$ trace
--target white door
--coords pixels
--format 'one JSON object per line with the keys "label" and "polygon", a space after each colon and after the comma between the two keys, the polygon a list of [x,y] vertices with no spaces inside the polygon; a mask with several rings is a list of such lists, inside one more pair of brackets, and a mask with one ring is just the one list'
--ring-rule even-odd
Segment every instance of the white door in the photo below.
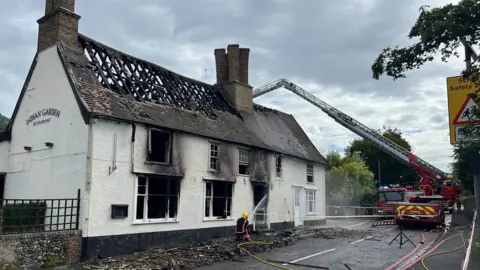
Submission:
{"label": "white door", "polygon": [[293,202],[294,222],[294,226],[296,227],[302,225],[303,225],[302,208],[301,200],[302,198],[302,194],[303,188],[299,187],[293,187]]}

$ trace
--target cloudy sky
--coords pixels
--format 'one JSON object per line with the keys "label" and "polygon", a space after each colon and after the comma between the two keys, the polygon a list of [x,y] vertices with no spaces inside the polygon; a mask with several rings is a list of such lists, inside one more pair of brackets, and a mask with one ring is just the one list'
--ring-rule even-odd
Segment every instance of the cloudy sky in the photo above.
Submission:
{"label": "cloudy sky", "polygon": [[[114,0],[77,0],[76,13],[81,15],[80,32],[110,46],[191,77],[213,83],[215,79],[213,50],[234,43],[251,48],[250,81],[254,88],[280,78],[286,78],[305,88],[319,98],[375,130],[384,126],[396,127],[402,130],[418,155],[447,172],[452,152],[449,144],[446,87],[446,77],[459,75],[464,63],[460,59],[447,64],[438,62],[427,65],[421,70],[410,73],[408,78],[395,82],[388,78],[377,81],[372,79],[370,67],[381,49],[388,46],[410,44],[406,37],[418,14],[418,8],[424,4],[435,6],[451,2],[446,0],[410,0],[406,1],[388,0],[243,0],[239,1],[217,0],[148,0],[136,1]],[[36,49],[37,35],[37,21],[44,13],[44,0],[0,0],[3,4],[0,13],[0,112],[10,117]],[[322,153],[335,149],[342,151],[356,136],[345,128],[337,124],[320,110],[286,90],[281,89],[256,99],[257,103],[293,114]]]}

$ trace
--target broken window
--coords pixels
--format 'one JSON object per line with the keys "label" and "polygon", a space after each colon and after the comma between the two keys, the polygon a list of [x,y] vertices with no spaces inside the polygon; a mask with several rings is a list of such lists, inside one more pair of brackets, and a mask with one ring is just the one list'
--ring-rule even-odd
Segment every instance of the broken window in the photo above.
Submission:
{"label": "broken window", "polygon": [[307,181],[308,183],[312,183],[314,182],[314,178],[313,165],[311,164],[307,164]]}
{"label": "broken window", "polygon": [[220,169],[219,156],[219,149],[220,145],[216,143],[211,143],[210,146],[210,164],[209,166],[210,170],[217,171]]}
{"label": "broken window", "polygon": [[136,219],[146,221],[154,220],[175,221],[177,217],[178,209],[178,203],[180,188],[180,180],[176,179],[160,177],[150,177],[140,176],[138,178],[136,212]]}
{"label": "broken window", "polygon": [[233,189],[233,183],[225,181],[206,181],[205,198],[205,218],[231,218],[232,197]]}
{"label": "broken window", "polygon": [[307,213],[310,214],[315,214],[316,212],[316,190],[311,190],[307,189],[306,192],[306,203]]}
{"label": "broken window", "polygon": [[250,174],[250,170],[249,166],[250,162],[250,151],[248,150],[243,149],[239,149],[239,159],[238,174],[243,175],[248,175]]}
{"label": "broken window", "polygon": [[171,143],[171,133],[166,131],[155,129],[150,129],[149,144],[149,161],[164,163],[170,163]]}
{"label": "broken window", "polygon": [[276,176],[277,178],[281,178],[282,174],[282,158],[279,154],[279,156],[276,156]]}

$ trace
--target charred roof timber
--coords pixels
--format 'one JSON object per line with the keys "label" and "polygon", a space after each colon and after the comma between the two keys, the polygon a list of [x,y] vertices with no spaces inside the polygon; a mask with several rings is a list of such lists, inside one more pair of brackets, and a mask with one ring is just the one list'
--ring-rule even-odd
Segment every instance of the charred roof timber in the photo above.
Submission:
{"label": "charred roof timber", "polygon": [[198,111],[209,117],[216,118],[215,110],[227,112],[236,114],[234,109],[229,105],[227,100],[211,85],[185,77],[159,66],[119,52],[100,43],[92,40],[82,35],[79,35],[79,42],[85,51],[88,59],[93,68],[98,80],[104,87],[124,96],[131,96],[138,101],[147,101],[159,104],[166,104],[179,108],[189,110]]}

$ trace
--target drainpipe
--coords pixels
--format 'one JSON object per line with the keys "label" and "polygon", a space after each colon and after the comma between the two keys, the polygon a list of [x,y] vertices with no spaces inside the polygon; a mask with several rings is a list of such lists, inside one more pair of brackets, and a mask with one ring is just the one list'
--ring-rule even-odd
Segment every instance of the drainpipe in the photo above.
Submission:
{"label": "drainpipe", "polygon": [[87,162],[86,175],[85,192],[81,193],[84,194],[81,202],[85,202],[86,197],[87,199],[87,203],[82,203],[85,208],[83,212],[84,214],[84,218],[83,235],[86,238],[89,234],[89,220],[90,212],[92,201],[93,196],[91,191],[92,177],[92,160],[94,143],[93,140],[93,125],[98,120],[94,118],[90,118],[90,121],[88,125],[88,132],[87,155]]}
{"label": "drainpipe", "polygon": [[131,158],[132,174],[134,171],[134,152],[135,146],[136,128],[136,124],[134,123],[132,123],[132,129],[131,146]]}

